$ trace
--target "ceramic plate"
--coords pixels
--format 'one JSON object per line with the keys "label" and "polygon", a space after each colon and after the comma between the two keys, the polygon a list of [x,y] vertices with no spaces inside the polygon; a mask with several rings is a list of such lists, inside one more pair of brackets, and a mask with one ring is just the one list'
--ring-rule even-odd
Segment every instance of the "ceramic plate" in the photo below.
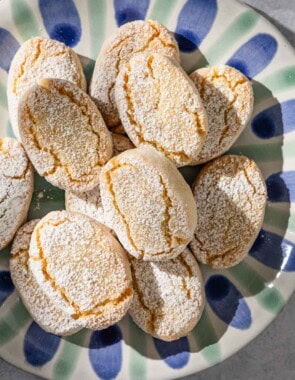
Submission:
{"label": "ceramic plate", "polygon": [[[46,333],[32,321],[14,290],[8,269],[9,247],[0,253],[0,355],[10,363],[46,378],[63,379],[171,379],[194,373],[222,361],[240,349],[260,333],[275,317],[293,292],[295,285],[295,170],[295,55],[289,44],[272,25],[255,12],[232,0],[160,0],[156,1],[110,0],[1,0],[0,6],[0,132],[2,136],[13,136],[7,112],[6,89],[7,72],[12,58],[21,43],[32,36],[43,35],[66,43],[79,53],[88,79],[91,75],[95,59],[105,38],[111,35],[117,27],[129,21],[148,18],[159,20],[175,33],[182,55],[182,63],[187,72],[208,64],[226,63],[239,69],[252,80],[255,93],[255,105],[253,119],[230,152],[245,154],[254,159],[261,168],[267,184],[268,199],[263,227],[247,259],[230,270],[216,271],[203,268],[207,301],[206,309],[198,326],[186,337],[170,343],[151,338],[136,327],[127,315],[122,322],[103,331],[90,332],[86,330],[66,339]],[[35,189],[28,219],[39,218],[49,211],[64,208],[64,193],[36,175]],[[190,182],[197,173],[196,167],[181,170]]]}

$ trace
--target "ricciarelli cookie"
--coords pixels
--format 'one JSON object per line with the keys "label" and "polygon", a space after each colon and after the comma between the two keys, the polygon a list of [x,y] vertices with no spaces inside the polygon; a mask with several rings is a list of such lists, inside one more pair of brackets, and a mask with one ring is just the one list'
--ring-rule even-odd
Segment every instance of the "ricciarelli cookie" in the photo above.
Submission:
{"label": "ricciarelli cookie", "polygon": [[207,117],[198,92],[190,79],[182,69],[168,58],[156,53],[141,53],[133,56],[129,62],[120,70],[115,87],[115,97],[121,120],[127,134],[135,146],[149,145],[155,148],[174,162],[177,166],[192,165],[196,164],[207,134]]}
{"label": "ricciarelli cookie", "polygon": [[173,163],[151,147],[142,147],[126,151],[118,156],[113,158],[106,164],[101,173],[100,180],[101,197],[107,225],[114,230],[125,249],[133,256],[145,260],[158,261],[172,259],[181,253],[192,238],[197,222],[196,207],[191,190]]}
{"label": "ricciarelli cookie", "polygon": [[11,123],[15,134],[18,139],[20,138],[19,134],[17,113],[18,109],[18,103],[21,97],[30,87],[38,82],[38,80],[45,78],[55,78],[67,80],[86,91],[86,82],[81,63],[75,52],[64,44],[60,42],[46,38],[40,37],[35,37],[22,44],[13,59],[9,71],[7,87],[8,104]]}
{"label": "ricciarelli cookie", "polygon": [[222,154],[229,149],[237,139],[250,120],[253,110],[253,104],[254,100],[251,82],[239,71],[232,67],[221,65],[210,67],[202,68],[191,74],[191,78],[195,84],[199,92],[208,117],[208,132],[205,143],[198,157],[198,164],[206,162]]}
{"label": "ricciarelli cookie", "polygon": [[161,340],[170,341],[178,339],[186,335],[195,327],[201,316],[204,308],[205,299],[203,282],[201,273],[198,264],[190,251],[186,249],[177,258],[163,262],[149,262],[130,258],[131,268],[133,278],[134,290],[134,297],[129,312],[135,323],[146,332]]}
{"label": "ricciarelli cookie", "polygon": [[[83,214],[87,215],[95,219],[102,224],[106,225],[102,203],[101,198],[99,185],[93,189],[89,191],[85,192],[78,192],[66,191],[65,198],[66,210],[68,211],[79,212]],[[115,156],[129,149],[134,148],[134,146],[128,138],[122,135],[112,133],[113,143],[113,152]]]}
{"label": "ricciarelli cookie", "polygon": [[129,61],[133,54],[145,51],[154,52],[158,52],[164,55],[172,57],[179,61],[179,52],[177,43],[173,36],[164,25],[150,20],[146,21],[138,21],[127,23],[118,29],[104,44],[97,59],[90,86],[90,94],[101,112],[108,127],[112,128],[120,125],[120,121],[114,97],[114,88],[117,76],[122,66]]}
{"label": "ricciarelli cookie", "polygon": [[199,222],[190,246],[194,254],[199,261],[214,268],[227,268],[235,265],[244,259],[255,240],[263,223],[266,199],[266,189],[263,177],[255,162],[244,156],[226,155],[212,161],[203,167],[193,186],[193,191],[197,207]]}
{"label": "ricciarelli cookie", "polygon": [[129,263],[125,252],[117,240],[112,235],[107,228],[93,219],[81,214],[62,211],[52,211],[37,224],[32,235],[29,253],[29,265],[36,280],[42,289],[57,306],[73,318],[79,321],[83,326],[94,330],[103,329],[119,321],[125,314],[129,308],[133,295],[132,280]]}
{"label": "ricciarelli cookie", "polygon": [[46,331],[50,333],[63,336],[72,334],[78,331],[82,328],[78,320],[76,320],[71,317],[58,308],[46,295],[35,280],[28,265],[29,255],[29,249],[31,236],[38,220],[32,220],[21,227],[16,234],[12,245],[10,263],[10,269],[13,282],[24,304],[34,320]]}
{"label": "ricciarelli cookie", "polygon": [[15,233],[25,220],[27,215],[33,193],[34,177],[33,168],[28,158],[22,145],[14,139],[8,138],[0,138],[0,250],[7,246],[13,238]]}
{"label": "ricciarelli cookie", "polygon": [[112,138],[97,108],[88,95],[70,82],[56,79],[43,79],[28,90],[19,103],[19,125],[21,138],[27,152],[34,166],[40,175],[45,177],[52,184],[65,190],[82,191],[90,190],[98,185],[101,168],[112,155]]}

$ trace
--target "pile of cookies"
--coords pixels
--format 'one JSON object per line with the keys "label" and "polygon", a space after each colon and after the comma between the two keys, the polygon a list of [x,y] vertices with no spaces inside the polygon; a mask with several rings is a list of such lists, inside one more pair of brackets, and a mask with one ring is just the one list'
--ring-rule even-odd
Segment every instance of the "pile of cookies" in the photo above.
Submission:
{"label": "pile of cookies", "polygon": [[[153,21],[134,21],[121,27],[105,42],[97,59],[88,94],[81,63],[75,52],[60,42],[38,37],[24,43],[13,59],[8,76],[8,102],[12,126],[18,140],[0,138],[0,250],[12,242],[10,266],[13,281],[24,303],[36,322],[47,331],[59,335],[69,335],[83,328],[103,329],[119,321],[128,311],[136,323],[145,331],[155,337],[168,341],[177,339],[193,329],[202,315],[205,299],[202,277],[197,260],[214,268],[225,268],[235,265],[246,256],[258,233],[264,217],[266,190],[262,175],[254,162],[244,156],[222,155],[236,140],[250,119],[253,107],[253,93],[250,81],[236,69],[222,65],[198,69],[188,77],[181,67],[177,42],[165,26]],[[53,211],[40,220],[32,220],[24,224],[33,192],[33,168],[50,183],[66,191],[66,210]],[[199,173],[192,190],[176,168],[208,162]]]}

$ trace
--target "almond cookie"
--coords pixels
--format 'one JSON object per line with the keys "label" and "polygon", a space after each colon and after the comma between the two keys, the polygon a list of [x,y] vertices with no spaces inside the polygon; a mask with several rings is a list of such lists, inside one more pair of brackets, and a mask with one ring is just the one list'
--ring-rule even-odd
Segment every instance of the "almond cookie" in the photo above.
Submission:
{"label": "almond cookie", "polygon": [[133,278],[134,290],[134,297],[129,312],[135,323],[146,332],[159,339],[167,341],[175,340],[186,335],[195,327],[201,316],[204,308],[205,299],[203,282],[201,273],[198,264],[190,251],[187,249],[176,258],[163,262],[149,262],[135,259],[130,257],[131,269]]}
{"label": "almond cookie", "polygon": [[253,110],[254,97],[251,82],[239,71],[234,68],[223,65],[218,65],[210,68],[209,67],[200,69],[191,74],[191,78],[195,84],[199,92],[208,117],[208,131],[205,143],[199,155],[198,164],[206,162],[222,154],[229,149],[237,139],[250,120]]}
{"label": "almond cookie", "polygon": [[113,229],[124,247],[131,255],[144,260],[158,261],[172,259],[181,253],[192,238],[197,222],[196,207],[191,190],[173,163],[153,148],[147,147],[142,147],[126,151],[113,158],[106,164],[101,173],[100,180],[101,197],[107,225]]}
{"label": "almond cookie", "polygon": [[38,82],[38,80],[45,78],[55,78],[67,80],[73,83],[77,86],[86,91],[86,82],[81,63],[75,52],[64,44],[60,42],[46,38],[40,37],[35,37],[23,43],[12,61],[9,72],[7,87],[8,105],[11,123],[16,137],[19,139],[18,118],[17,116],[19,99],[30,87]]}
{"label": "almond cookie", "polygon": [[73,319],[57,307],[46,295],[35,280],[28,265],[29,255],[29,249],[31,236],[38,220],[32,220],[21,227],[17,232],[14,239],[11,250],[10,269],[13,282],[24,304],[34,320],[46,331],[50,333],[63,336],[72,334],[78,331],[82,328],[78,320]]}
{"label": "almond cookie", "polygon": [[7,246],[13,238],[15,233],[25,220],[27,215],[33,193],[34,177],[33,168],[28,158],[22,145],[14,139],[8,138],[0,138],[0,250]]}
{"label": "almond cookie", "polygon": [[202,169],[193,186],[193,190],[198,212],[198,226],[190,246],[194,254],[199,261],[214,268],[227,268],[235,265],[244,259],[255,240],[263,223],[266,200],[266,189],[263,177],[255,162],[244,156],[230,155],[225,155],[210,162]]}
{"label": "almond cookie", "polygon": [[177,166],[192,165],[196,164],[199,153],[205,141],[207,130],[207,116],[199,95],[194,85],[184,71],[169,58],[155,53],[141,53],[133,56],[129,62],[122,68],[118,76],[115,87],[115,97],[121,120],[127,134],[135,146],[147,145],[152,146],[174,162]]}
{"label": "almond cookie", "polygon": [[119,321],[126,313],[132,300],[133,295],[132,280],[129,263],[125,252],[119,243],[105,227],[93,219],[81,214],[64,211],[52,211],[37,224],[32,235],[29,253],[29,265],[36,280],[49,297],[57,306],[79,322],[83,326],[94,330],[103,329]]}
{"label": "almond cookie", "polygon": [[120,121],[114,97],[114,87],[118,73],[121,67],[128,62],[134,53],[145,51],[156,52],[172,57],[179,61],[179,52],[177,43],[173,36],[164,25],[150,20],[141,22],[141,20],[128,23],[119,28],[104,44],[97,59],[90,86],[90,93],[103,116],[109,128],[116,127],[120,124]]}
{"label": "almond cookie", "polygon": [[112,138],[97,108],[88,95],[70,82],[56,79],[43,79],[28,90],[19,103],[19,125],[21,138],[27,152],[34,166],[40,175],[45,177],[52,184],[65,190],[82,191],[90,190],[98,185],[101,168],[112,155]]}
{"label": "almond cookie", "polygon": [[[106,222],[104,216],[104,212],[101,200],[100,191],[99,185],[93,189],[89,191],[79,193],[70,191],[66,191],[65,198],[66,210],[68,211],[79,212],[83,214],[87,215],[95,219],[106,226]],[[115,156],[129,149],[134,148],[134,146],[128,138],[122,135],[112,133],[113,143],[113,152]]]}

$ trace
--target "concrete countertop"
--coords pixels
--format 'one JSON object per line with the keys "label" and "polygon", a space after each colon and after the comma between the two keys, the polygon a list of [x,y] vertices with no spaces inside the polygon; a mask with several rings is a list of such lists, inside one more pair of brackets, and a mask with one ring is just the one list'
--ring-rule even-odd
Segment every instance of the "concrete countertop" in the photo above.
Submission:
{"label": "concrete countertop", "polygon": [[[295,331],[294,327],[295,315],[295,295],[293,295],[288,303],[273,323],[248,345],[232,357],[213,367],[194,375],[188,376],[183,380],[247,380],[251,379],[262,380],[276,380],[280,378],[287,380],[295,379]],[[268,19],[281,31],[293,46],[295,46],[295,0],[243,0],[242,2],[251,6]],[[0,359],[0,380],[34,380],[41,379],[37,376],[31,375],[20,370]]]}

